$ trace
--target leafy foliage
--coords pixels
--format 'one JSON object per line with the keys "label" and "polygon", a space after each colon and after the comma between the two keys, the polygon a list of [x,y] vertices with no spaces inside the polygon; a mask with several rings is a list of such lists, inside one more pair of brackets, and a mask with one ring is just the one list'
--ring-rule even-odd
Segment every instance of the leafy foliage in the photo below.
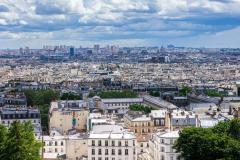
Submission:
{"label": "leafy foliage", "polygon": [[150,113],[151,111],[151,110],[155,109],[149,106],[147,106],[136,104],[134,104],[129,106],[129,110],[134,111],[142,111],[146,114]]}
{"label": "leafy foliage", "polygon": [[179,95],[181,96],[185,96],[189,93],[192,92],[192,88],[187,86],[183,86],[181,90],[180,91]]}
{"label": "leafy foliage", "polygon": [[27,100],[27,104],[33,106],[37,106],[40,111],[41,117],[41,124],[44,131],[47,131],[48,129],[48,113],[50,106],[51,101],[57,99],[59,99],[59,92],[54,90],[48,89],[50,90],[25,90],[24,92],[26,96]]}
{"label": "leafy foliage", "polygon": [[118,91],[120,92],[116,91],[107,91],[101,92],[97,94],[90,92],[89,97],[92,97],[96,95],[101,97],[102,98],[136,98],[138,96],[136,92],[128,90],[123,90],[125,91]]}
{"label": "leafy foliage", "polygon": [[158,97],[160,96],[160,93],[157,91],[150,91],[149,93],[151,96]]}
{"label": "leafy foliage", "polygon": [[82,99],[82,95],[78,94],[68,93],[63,93],[61,96],[61,100],[81,100]]}
{"label": "leafy foliage", "polygon": [[58,92],[54,90],[49,89],[47,90],[25,90],[24,92],[27,98],[27,101],[28,105],[33,105],[31,106],[38,105],[50,104],[51,101],[55,99],[59,99],[59,92]]}
{"label": "leafy foliage", "polygon": [[220,93],[215,90],[213,90],[207,89],[209,90],[205,90],[204,93],[205,94],[208,96],[213,97],[223,97],[228,95],[225,93]]}
{"label": "leafy foliage", "polygon": [[41,143],[37,142],[34,137],[33,128],[30,122],[25,123],[21,123],[18,121],[14,121],[8,130],[3,126],[0,126],[1,129],[0,132],[1,139],[0,140],[1,147],[0,152],[0,159],[9,160],[39,160],[41,159],[39,153],[41,145]]}
{"label": "leafy foliage", "polygon": [[180,132],[180,136],[176,142],[175,146],[174,146],[178,153],[179,151],[182,157],[187,160],[192,160],[190,159],[199,160],[203,159],[210,160],[223,159],[236,160],[240,159],[240,138],[239,140],[240,132],[240,119],[235,119],[228,122],[220,122],[215,126],[211,128],[199,128],[193,127],[184,129]]}

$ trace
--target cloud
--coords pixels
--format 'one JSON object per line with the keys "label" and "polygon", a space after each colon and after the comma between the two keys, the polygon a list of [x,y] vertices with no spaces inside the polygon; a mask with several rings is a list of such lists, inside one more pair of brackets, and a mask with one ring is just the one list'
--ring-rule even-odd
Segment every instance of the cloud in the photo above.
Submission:
{"label": "cloud", "polygon": [[203,0],[199,1],[193,0],[145,0],[59,0],[55,1],[49,0],[1,0],[0,11],[0,38],[5,39],[16,39],[23,38],[27,39],[38,38],[44,42],[47,39],[66,42],[67,40],[86,41],[113,41],[117,42],[125,40],[133,41],[142,39],[146,41],[174,40],[180,38],[189,38],[212,34],[212,35],[229,30],[233,30],[240,26],[240,0]]}
{"label": "cloud", "polygon": [[8,7],[4,6],[5,5],[0,5],[0,12],[9,12],[9,11]]}

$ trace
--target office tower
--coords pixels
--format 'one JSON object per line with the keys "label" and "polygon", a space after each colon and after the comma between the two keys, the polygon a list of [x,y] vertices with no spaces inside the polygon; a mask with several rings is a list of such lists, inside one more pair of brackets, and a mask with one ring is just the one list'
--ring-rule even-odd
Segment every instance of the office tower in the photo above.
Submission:
{"label": "office tower", "polygon": [[75,52],[74,47],[70,47],[70,52],[69,53],[70,57],[74,56],[74,50]]}

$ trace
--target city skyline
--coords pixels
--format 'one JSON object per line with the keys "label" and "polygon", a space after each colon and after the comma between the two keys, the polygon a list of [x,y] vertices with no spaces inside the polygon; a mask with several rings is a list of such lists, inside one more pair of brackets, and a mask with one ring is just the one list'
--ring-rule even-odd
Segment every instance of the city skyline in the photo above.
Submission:
{"label": "city skyline", "polygon": [[153,0],[155,1],[147,0],[141,1],[131,0],[113,0],[109,1],[103,0],[98,1],[60,0],[53,2],[49,0],[38,1],[36,0],[21,0],[17,1],[11,0],[3,0],[0,5],[0,48],[17,48],[25,46],[29,46],[33,48],[41,48],[44,44],[55,45],[62,44],[80,46],[78,45],[91,46],[97,43],[101,45],[111,44],[122,46],[158,46],[172,44],[177,46],[196,47],[223,48],[233,47],[234,48],[239,48],[240,37],[235,36],[240,34],[240,13],[239,9],[240,5],[240,0],[223,0],[219,1],[213,0],[205,0],[201,1],[185,0],[180,1],[174,0]]}

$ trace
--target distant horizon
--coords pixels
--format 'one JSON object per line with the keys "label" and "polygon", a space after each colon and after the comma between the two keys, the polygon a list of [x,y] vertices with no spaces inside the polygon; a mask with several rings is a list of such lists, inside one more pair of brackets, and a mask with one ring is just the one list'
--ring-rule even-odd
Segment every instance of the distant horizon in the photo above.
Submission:
{"label": "distant horizon", "polygon": [[87,46],[97,43],[101,45],[112,44],[117,44],[120,46],[158,46],[170,44],[195,48],[205,47],[206,48],[240,48],[240,10],[240,0],[206,0],[202,1],[188,0],[93,0],[59,0],[55,1],[49,0],[21,0],[17,1],[9,0],[1,0],[0,9],[0,48],[5,49],[10,48],[18,48],[26,46],[33,48],[41,48],[44,44],[51,45],[62,44],[78,46],[80,45]]}
{"label": "distant horizon", "polygon": [[[172,44],[164,45],[156,46],[158,45],[139,46],[141,45],[137,46],[122,46],[115,44],[107,44],[110,46],[118,46],[120,48],[139,48],[143,47],[148,48],[152,48],[156,47],[161,48],[161,47],[168,48],[168,45],[172,45],[176,48],[187,48],[191,49],[189,48],[196,49],[240,49],[240,47],[214,47],[216,48],[212,47],[203,47],[205,46],[199,47],[183,46],[179,46]],[[94,46],[95,45],[100,45],[100,48],[104,48],[108,46],[106,45],[96,44],[83,46],[83,45],[71,45],[61,44],[58,44],[54,45],[43,45],[43,46],[38,48],[39,47],[35,48],[37,47],[32,48],[31,46],[22,46],[18,48],[0,48],[0,50],[17,50],[21,48],[25,49],[25,47],[29,47],[29,49],[34,49],[38,50],[39,49],[43,49],[44,46],[52,46],[50,47],[61,46],[66,46],[68,47],[73,46],[75,48],[80,48],[80,46],[84,49],[85,48],[93,48]]]}

